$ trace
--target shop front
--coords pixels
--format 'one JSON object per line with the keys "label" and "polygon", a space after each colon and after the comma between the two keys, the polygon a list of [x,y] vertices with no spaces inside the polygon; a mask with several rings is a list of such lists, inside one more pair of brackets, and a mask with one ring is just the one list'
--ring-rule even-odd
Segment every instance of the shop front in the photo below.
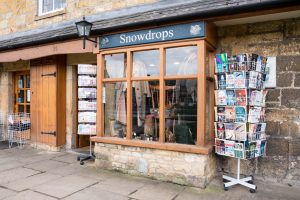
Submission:
{"label": "shop front", "polygon": [[97,164],[110,169],[120,170],[129,173],[146,175],[175,182],[200,186],[204,186],[214,173],[215,166],[214,159],[211,155],[212,147],[212,141],[214,137],[213,122],[214,83],[211,81],[214,73],[214,58],[215,50],[214,27],[210,24],[201,21],[147,29],[111,35],[100,36],[100,52],[97,56],[98,61],[97,108],[97,136],[92,138],[95,143],[95,152],[97,156]]}

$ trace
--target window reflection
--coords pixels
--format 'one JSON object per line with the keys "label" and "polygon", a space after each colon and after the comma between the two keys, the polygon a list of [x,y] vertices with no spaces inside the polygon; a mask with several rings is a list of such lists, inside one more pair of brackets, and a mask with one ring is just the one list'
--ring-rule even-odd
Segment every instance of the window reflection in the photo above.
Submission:
{"label": "window reflection", "polygon": [[105,135],[109,136],[122,138],[126,138],[126,129],[127,125],[126,110],[127,101],[126,100],[127,86],[126,82],[119,82],[115,83],[108,83],[104,84],[104,93],[103,98],[104,97],[103,101],[104,105],[104,121]]}
{"label": "window reflection", "polygon": [[197,136],[197,80],[169,80],[165,82],[166,86],[165,97],[165,134],[166,142],[174,143],[191,144],[195,144]]}
{"label": "window reflection", "polygon": [[116,54],[106,55],[104,56],[105,68],[104,77],[107,78],[122,78],[126,77],[126,55],[123,53],[119,53],[121,54]]}
{"label": "window reflection", "polygon": [[179,75],[196,74],[197,72],[197,47],[195,46],[188,46],[186,47],[170,48],[166,49],[166,75]]}
{"label": "window reflection", "polygon": [[159,62],[159,51],[157,50],[148,50],[150,51],[146,51],[134,52],[133,55],[133,77],[137,77],[154,76],[158,76],[160,71]]}
{"label": "window reflection", "polygon": [[137,139],[151,141],[158,141],[159,135],[159,116],[158,112],[159,108],[159,81],[133,81],[132,86],[132,122],[133,132],[132,138]]}

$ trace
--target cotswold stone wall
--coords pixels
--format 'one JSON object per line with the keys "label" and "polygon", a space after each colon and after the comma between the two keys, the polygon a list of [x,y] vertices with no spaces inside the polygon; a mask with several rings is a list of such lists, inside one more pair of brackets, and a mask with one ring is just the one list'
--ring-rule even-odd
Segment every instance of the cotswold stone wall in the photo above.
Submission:
{"label": "cotswold stone wall", "polygon": [[[251,161],[242,161],[243,168],[242,173],[247,174],[254,174],[258,178],[291,184],[300,184],[300,18],[284,20],[231,26],[217,28],[219,40],[218,47],[218,52],[228,52],[229,54],[248,53],[257,53],[266,56],[277,56],[277,88],[268,90],[267,98],[267,116],[266,114],[268,140],[266,157]],[[235,159],[226,159],[219,157],[219,172],[223,167],[226,172],[235,171],[236,162]]]}
{"label": "cotswold stone wall", "polygon": [[121,171],[129,174],[146,176],[165,181],[169,181],[180,184],[200,187],[204,187],[215,175],[216,163],[214,156],[210,155],[202,155],[169,151],[136,147],[132,147],[110,144],[96,143],[94,150],[96,154],[96,165],[102,168]]}
{"label": "cotswold stone wall", "polygon": [[1,18],[0,23],[0,35],[9,34],[15,32],[27,30],[50,24],[56,23],[67,20],[79,18],[84,15],[88,15],[132,6],[155,2],[157,0],[66,0],[67,6],[65,10],[61,12],[41,17],[37,16],[38,10],[38,0],[0,0],[0,14]]}

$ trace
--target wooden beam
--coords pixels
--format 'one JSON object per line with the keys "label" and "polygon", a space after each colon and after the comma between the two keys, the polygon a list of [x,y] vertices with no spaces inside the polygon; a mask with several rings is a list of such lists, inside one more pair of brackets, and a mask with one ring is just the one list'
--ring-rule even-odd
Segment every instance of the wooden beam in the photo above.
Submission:
{"label": "wooden beam", "polygon": [[160,143],[164,143],[165,141],[165,83],[164,79],[165,71],[165,51],[163,47],[162,47],[158,50],[160,50],[160,67],[159,86],[159,120],[159,141]]}
{"label": "wooden beam", "polygon": [[65,54],[86,53],[92,53],[94,48],[95,48],[93,43],[87,42],[86,45],[86,49],[83,49],[82,41],[80,38],[79,40],[75,40],[62,42],[52,43],[45,45],[35,46],[28,48],[19,49],[10,51],[2,52],[0,54],[0,62],[14,62],[20,60],[28,60],[54,55]]}
{"label": "wooden beam", "polygon": [[204,146],[205,144],[205,138],[206,126],[205,128],[206,122],[206,72],[205,70],[206,66],[205,58],[206,60],[206,55],[205,40],[200,40],[197,47],[198,49],[197,54],[198,62],[198,66],[197,87],[197,101],[198,99],[197,106],[197,114],[198,118],[197,119],[197,145],[200,146]]}
{"label": "wooden beam", "polygon": [[104,134],[104,122],[103,97],[103,87],[104,85],[102,81],[104,72],[104,63],[102,54],[98,54],[97,57],[97,111],[96,122],[96,126],[97,136],[102,137]]}
{"label": "wooden beam", "polygon": [[132,65],[132,55],[131,51],[128,50],[127,53],[126,73],[127,85],[127,106],[127,113],[126,111],[127,117],[126,115],[127,121],[126,119],[127,125],[127,132],[126,139],[131,139],[132,137],[132,83],[131,79]]}
{"label": "wooden beam", "polygon": [[203,146],[189,145],[185,144],[169,143],[163,143],[151,141],[130,140],[125,140],[121,138],[109,137],[93,137],[90,139],[94,142],[122,145],[127,146],[139,147],[157,149],[173,151],[180,152],[185,152],[189,153],[202,154],[206,155],[211,153],[213,149],[213,144],[211,143],[206,144],[208,145]]}

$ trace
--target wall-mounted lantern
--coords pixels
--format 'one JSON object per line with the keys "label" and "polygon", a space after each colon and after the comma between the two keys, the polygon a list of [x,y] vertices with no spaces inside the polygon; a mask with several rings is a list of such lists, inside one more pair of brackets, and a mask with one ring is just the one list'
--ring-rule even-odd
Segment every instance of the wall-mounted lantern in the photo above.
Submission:
{"label": "wall-mounted lantern", "polygon": [[76,25],[78,36],[83,38],[83,49],[85,49],[85,41],[87,40],[92,42],[95,43],[95,47],[97,47],[97,38],[96,36],[95,40],[92,40],[88,38],[90,34],[92,27],[93,24],[85,20],[85,17],[83,17],[83,20],[75,23]]}

